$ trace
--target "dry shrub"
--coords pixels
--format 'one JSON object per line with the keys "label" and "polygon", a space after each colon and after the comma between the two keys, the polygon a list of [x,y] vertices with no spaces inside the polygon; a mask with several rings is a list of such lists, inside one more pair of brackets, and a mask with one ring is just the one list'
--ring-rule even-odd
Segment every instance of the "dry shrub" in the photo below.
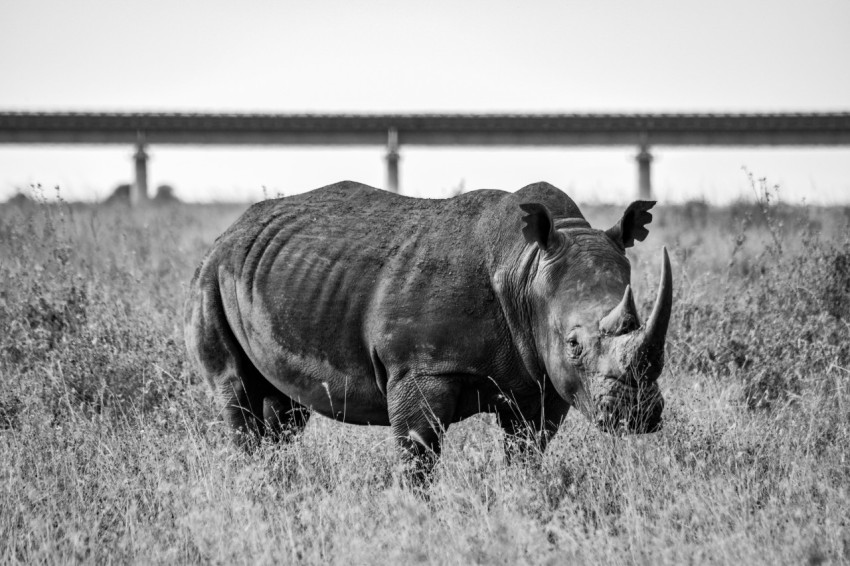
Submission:
{"label": "dry shrub", "polygon": [[[9,210],[4,223],[4,256],[0,273],[0,368],[7,377],[0,392],[0,421],[14,427],[22,410],[39,411],[48,422],[66,421],[69,409],[101,415],[108,407],[111,416],[119,416],[130,410],[152,411],[169,400],[180,399],[186,381],[174,378],[185,374],[182,346],[173,334],[175,326],[173,315],[179,300],[180,274],[169,271],[169,262],[160,262],[160,252],[151,251],[158,246],[167,249],[169,219],[162,217],[152,231],[131,221],[122,227],[120,215],[113,217],[123,236],[117,241],[103,241],[95,224],[98,212],[60,202]],[[162,303],[169,303],[170,309],[163,313]],[[76,216],[81,212],[89,224]]]}
{"label": "dry shrub", "polygon": [[[683,370],[711,375],[719,379],[734,375],[741,380],[743,399],[749,408],[768,408],[797,398],[805,388],[816,388],[823,384],[823,376],[836,368],[850,368],[850,237],[825,241],[805,208],[779,207],[766,197],[757,203],[755,211],[748,211],[734,238],[726,276],[707,279],[706,286],[715,290],[697,294],[680,294],[674,313],[676,320],[671,333],[671,341],[680,353],[677,362]],[[767,242],[755,254],[747,255],[741,251],[745,242],[760,229],[769,235]],[[751,221],[752,216],[761,218],[757,223]],[[761,185],[765,194],[771,194]]]}

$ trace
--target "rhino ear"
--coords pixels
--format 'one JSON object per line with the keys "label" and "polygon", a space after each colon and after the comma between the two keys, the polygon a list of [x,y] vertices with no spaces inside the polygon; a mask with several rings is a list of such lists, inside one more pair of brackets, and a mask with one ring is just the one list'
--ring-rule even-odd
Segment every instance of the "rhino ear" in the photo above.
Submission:
{"label": "rhino ear", "polygon": [[522,229],[523,235],[527,243],[536,243],[542,251],[550,250],[557,240],[554,224],[550,211],[543,204],[537,203],[525,203],[518,206],[528,215],[521,217],[525,225]]}
{"label": "rhino ear", "polygon": [[611,228],[606,231],[607,235],[619,245],[623,248],[628,248],[634,246],[635,240],[642,241],[647,237],[648,233],[646,225],[650,223],[652,219],[652,215],[649,211],[656,203],[656,201],[636,201],[629,205],[621,219]]}

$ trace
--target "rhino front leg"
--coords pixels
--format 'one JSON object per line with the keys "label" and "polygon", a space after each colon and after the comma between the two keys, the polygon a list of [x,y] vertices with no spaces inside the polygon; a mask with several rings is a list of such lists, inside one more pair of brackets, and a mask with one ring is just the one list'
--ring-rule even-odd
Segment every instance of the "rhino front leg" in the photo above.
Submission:
{"label": "rhino front leg", "polygon": [[440,454],[442,437],[453,418],[460,390],[457,376],[433,375],[415,375],[409,374],[402,378],[388,381],[387,390],[387,401],[390,424],[396,440],[413,467],[411,478],[414,484],[421,485],[430,480],[432,470]]}
{"label": "rhino front leg", "polygon": [[497,412],[498,421],[505,433],[504,447],[507,462],[539,462],[550,441],[555,435],[568,412],[570,405],[552,390],[545,393],[539,409],[531,414],[526,414],[520,411],[516,404],[510,403]]}

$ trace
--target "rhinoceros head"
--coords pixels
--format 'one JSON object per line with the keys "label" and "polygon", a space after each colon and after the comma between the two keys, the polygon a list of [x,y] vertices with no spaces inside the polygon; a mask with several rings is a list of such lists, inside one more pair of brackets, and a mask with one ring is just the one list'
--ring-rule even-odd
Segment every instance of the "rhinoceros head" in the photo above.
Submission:
{"label": "rhinoceros head", "polygon": [[536,203],[520,205],[525,212],[523,234],[528,242],[538,247],[537,258],[529,275],[528,286],[531,324],[539,359],[558,393],[604,430],[643,433],[660,429],[663,399],[656,381],[662,370],[665,339],[672,306],[672,278],[666,248],[662,252],[662,274],[655,304],[646,324],[641,324],[630,285],[630,266],[624,250],[648,235],[645,225],[653,218],[648,211],[655,203],[651,201],[637,201],[628,207],[622,219],[608,231],[594,230],[584,219],[554,219],[546,207]]}

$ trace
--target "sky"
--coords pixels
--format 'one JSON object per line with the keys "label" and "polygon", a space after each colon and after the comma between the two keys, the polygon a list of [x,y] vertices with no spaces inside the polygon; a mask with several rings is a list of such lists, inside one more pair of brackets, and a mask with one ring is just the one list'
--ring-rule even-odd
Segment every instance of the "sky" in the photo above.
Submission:
{"label": "sky", "polygon": [[[850,0],[623,1],[400,1],[144,0],[0,0],[0,110],[59,111],[403,112],[707,112],[850,111]],[[512,191],[537,180],[547,180],[585,202],[626,202],[636,195],[636,148],[402,148],[401,191],[412,196],[443,197],[459,189],[498,188]],[[150,185],[169,184],[186,200],[249,200],[304,191],[347,178],[382,187],[385,175],[384,148],[188,147],[154,145],[150,149]],[[850,148],[680,148],[654,147],[653,180],[655,196],[664,203],[700,198],[719,203],[753,195],[746,171],[777,186],[784,201],[817,203],[850,203]],[[131,146],[4,146],[0,146],[0,201],[37,183],[50,191],[57,185],[68,200],[105,198],[117,184],[132,181]]]}

